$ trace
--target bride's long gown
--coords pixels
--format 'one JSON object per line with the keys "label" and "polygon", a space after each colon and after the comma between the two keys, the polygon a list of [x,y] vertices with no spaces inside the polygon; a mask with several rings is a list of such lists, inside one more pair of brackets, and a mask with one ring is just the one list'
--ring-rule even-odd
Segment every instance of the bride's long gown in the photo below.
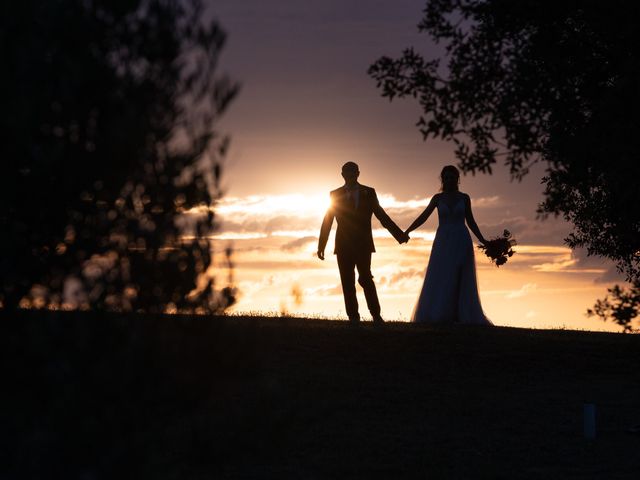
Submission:
{"label": "bride's long gown", "polygon": [[491,321],[484,315],[478,293],[473,243],[465,223],[465,203],[461,195],[451,208],[441,199],[437,205],[439,224],[434,240],[422,289],[413,313],[412,321],[428,323],[454,323],[492,325]]}

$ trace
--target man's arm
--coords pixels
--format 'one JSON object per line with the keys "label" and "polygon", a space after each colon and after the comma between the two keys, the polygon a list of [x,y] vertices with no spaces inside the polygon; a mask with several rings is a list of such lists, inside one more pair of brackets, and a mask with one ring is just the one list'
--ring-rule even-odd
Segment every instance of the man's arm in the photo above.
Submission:
{"label": "man's arm", "polygon": [[378,219],[381,223],[384,228],[386,228],[399,243],[406,243],[409,239],[408,235],[404,233],[386,213],[379,204],[379,202],[374,189],[373,192],[373,213]]}
{"label": "man's arm", "polygon": [[324,260],[324,253],[334,218],[333,205],[333,198],[331,198],[331,203],[324,217],[321,227],[318,246],[317,255],[319,259]]}

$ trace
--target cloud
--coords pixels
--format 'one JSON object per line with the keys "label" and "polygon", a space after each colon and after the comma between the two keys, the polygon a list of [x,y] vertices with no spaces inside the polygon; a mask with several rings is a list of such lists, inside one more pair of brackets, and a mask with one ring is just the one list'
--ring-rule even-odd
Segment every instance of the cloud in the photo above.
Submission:
{"label": "cloud", "polygon": [[401,269],[389,275],[381,277],[380,282],[382,285],[386,284],[391,286],[395,286],[405,280],[412,279],[418,277],[422,278],[424,275],[424,269],[409,268],[407,269]]}
{"label": "cloud", "polygon": [[[247,238],[251,235],[255,238],[276,234],[281,231],[294,232],[306,232],[313,231],[316,235],[329,202],[328,194],[285,194],[281,195],[252,195],[244,197],[226,197],[222,199],[213,207],[219,224],[218,230],[214,238],[218,237],[231,238]],[[295,234],[291,236],[306,236],[301,234]]]}
{"label": "cloud", "polygon": [[[327,265],[320,264],[308,251],[311,243],[316,242],[320,226],[329,197],[325,192],[320,194],[251,195],[244,197],[225,197],[214,209],[220,222],[220,228],[212,238],[216,240],[234,241],[237,246],[236,267],[244,271],[289,270],[323,270]],[[498,236],[505,228],[512,231],[519,244],[515,247],[516,255],[509,260],[508,269],[513,272],[530,270],[546,274],[589,274],[598,282],[605,283],[620,280],[612,266],[595,257],[588,257],[584,251],[573,251],[561,243],[569,230],[568,223],[552,219],[544,222],[522,216],[505,216],[492,223],[481,225],[481,230],[486,237]],[[381,227],[377,219],[373,218],[373,234],[378,252],[374,262],[377,266],[379,283],[390,293],[409,288],[418,290],[428,261],[437,222],[436,214],[422,228],[412,233],[412,239],[408,245],[399,246],[386,229]],[[383,207],[401,227],[407,226],[428,204],[431,198],[426,196],[399,200],[395,195],[382,193],[379,197]],[[474,206],[496,213],[504,200],[495,195],[474,199]],[[514,300],[532,292],[533,287],[523,282],[525,286],[519,290],[506,290],[501,294]],[[478,269],[486,270],[496,268],[476,251]],[[333,251],[335,224],[327,249]],[[490,218],[493,213],[484,213]]]}
{"label": "cloud", "polygon": [[268,237],[268,235],[261,233],[254,232],[232,231],[228,231],[212,235],[209,237],[213,240],[251,240],[260,239]]}
{"label": "cloud", "polygon": [[388,265],[374,271],[374,275],[378,272],[376,282],[379,286],[379,289],[384,296],[390,294],[394,295],[411,293],[417,295],[420,289],[424,279],[426,263],[419,262],[417,266],[399,267]]}
{"label": "cloud", "polygon": [[[409,200],[399,200],[392,194],[383,193],[385,194],[378,194],[379,203],[384,209],[405,210],[417,210],[420,212],[429,205],[432,197],[415,197]],[[481,208],[494,207],[500,203],[500,197],[496,195],[495,196],[483,197],[472,199],[473,207]]]}
{"label": "cloud", "polygon": [[520,289],[513,291],[504,296],[505,298],[510,299],[520,298],[537,289],[537,284],[533,283],[528,283],[523,285]]}
{"label": "cloud", "polygon": [[595,283],[603,284],[622,283],[628,283],[625,276],[617,270],[617,268],[613,265],[606,269],[602,275],[594,279]]}
{"label": "cloud", "polygon": [[296,259],[285,258],[281,260],[256,260],[250,261],[236,260],[236,268],[259,270],[270,270],[274,271],[291,270],[305,270],[318,268],[318,260],[314,261],[313,260],[307,261]]}
{"label": "cloud", "polygon": [[[288,215],[278,215],[267,220],[264,225],[264,232],[270,234],[276,231],[289,230],[295,230],[301,223],[299,217]],[[308,222],[303,222],[304,224],[308,224]]]}
{"label": "cloud", "polygon": [[514,247],[520,254],[539,255],[571,255],[571,249],[567,247],[560,246],[546,245],[519,245]]}
{"label": "cloud", "polygon": [[285,244],[281,248],[281,250],[286,251],[293,251],[300,250],[308,244],[312,242],[317,242],[318,237],[312,236],[304,236],[306,237],[299,238],[291,241]]}
{"label": "cloud", "polygon": [[[622,276],[616,272],[614,263],[607,259],[596,256],[589,256],[585,249],[576,249],[572,250],[567,247],[558,247],[558,254],[554,254],[553,248],[548,251],[551,256],[551,261],[531,266],[539,272],[554,273],[576,273],[599,274],[599,277],[594,279],[594,283],[608,283],[623,280]],[[567,249],[563,252],[559,248]]]}
{"label": "cloud", "polygon": [[[410,239],[420,239],[432,241],[435,237],[435,231],[420,230],[411,232]],[[383,228],[373,228],[372,233],[374,238],[387,239],[394,238],[389,231]]]}
{"label": "cloud", "polygon": [[560,219],[550,218],[544,221],[519,215],[517,216],[499,218],[498,221],[488,222],[483,218],[479,218],[476,214],[476,219],[482,232],[486,238],[492,238],[496,236],[501,236],[504,228],[510,231],[519,244],[536,245],[562,245],[570,230],[570,225],[566,222]]}
{"label": "cloud", "polygon": [[568,269],[576,264],[577,260],[563,256],[562,256],[553,261],[535,265],[532,266],[536,271],[549,273],[556,272],[570,272],[576,269]]}
{"label": "cloud", "polygon": [[[418,197],[408,200],[398,200],[393,194],[378,194],[380,204],[393,220],[402,228],[406,228],[421,214],[431,201],[431,197]],[[492,196],[490,197],[482,197],[473,200],[473,204],[474,208],[483,208],[494,207],[500,203],[500,196]],[[427,221],[429,225],[437,224],[437,212],[434,211],[429,220]],[[421,231],[415,231],[413,235],[421,235]],[[378,225],[377,221],[374,217],[374,225]]]}
{"label": "cloud", "polygon": [[495,196],[484,197],[480,197],[476,199],[472,199],[472,209],[481,208],[491,208],[501,205],[501,200],[499,196],[495,195]]}
{"label": "cloud", "polygon": [[342,288],[340,284],[333,284],[331,285],[323,285],[304,289],[304,295],[307,295],[311,297],[318,296],[325,296],[342,295]]}
{"label": "cloud", "polygon": [[572,251],[573,258],[576,259],[578,267],[584,270],[589,270],[595,273],[600,273],[600,275],[594,279],[594,283],[609,284],[616,283],[625,283],[625,276],[618,271],[614,262],[606,258],[588,254],[587,250],[582,248],[578,248]]}
{"label": "cloud", "polygon": [[[317,235],[324,215],[329,204],[329,197],[326,193],[318,194],[304,194],[295,193],[275,195],[251,195],[244,197],[224,197],[213,207],[218,224],[218,229],[212,239],[255,239],[270,236],[288,236],[301,238],[307,236]],[[384,193],[378,195],[382,207],[401,228],[406,228],[429,204],[431,197],[417,197],[402,201],[392,194]],[[412,237],[432,240],[434,235],[433,227],[437,224],[437,212],[428,220],[427,229],[423,228],[412,233]],[[482,208],[496,206],[501,201],[499,196],[492,196],[475,199],[473,205]],[[374,237],[381,238],[390,236],[374,216],[372,222]],[[519,231],[517,222],[504,221],[504,224]],[[501,225],[497,230],[501,231],[505,228]]]}
{"label": "cloud", "polygon": [[248,245],[238,246],[234,244],[233,248],[232,250],[234,254],[244,254],[256,252],[265,252],[269,250],[268,248],[263,246],[257,245]]}
{"label": "cloud", "polygon": [[428,205],[431,200],[431,197],[416,198],[405,201],[401,201],[391,194],[378,194],[378,199],[380,204],[385,210],[389,209],[390,210],[415,210],[419,209],[422,210]]}

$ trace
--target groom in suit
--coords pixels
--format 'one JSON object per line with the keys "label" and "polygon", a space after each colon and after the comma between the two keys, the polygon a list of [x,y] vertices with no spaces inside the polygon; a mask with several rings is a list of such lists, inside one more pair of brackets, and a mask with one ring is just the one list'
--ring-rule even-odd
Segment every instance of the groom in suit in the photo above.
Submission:
{"label": "groom in suit", "polygon": [[380,206],[374,188],[358,184],[359,166],[353,162],[346,162],[342,168],[342,176],[345,182],[344,186],[330,192],[331,204],[324,217],[320,232],[317,256],[324,261],[324,253],[334,217],[337,221],[337,228],[334,253],[337,255],[337,259],[347,315],[352,323],[358,323],[360,319],[356,294],[354,269],[358,269],[358,282],[364,290],[367,305],[374,322],[383,323],[376,289],[371,272],[371,255],[375,250],[372,234],[371,223],[372,213],[376,216],[384,227],[388,230],[399,243],[405,243],[410,239],[390,218]]}

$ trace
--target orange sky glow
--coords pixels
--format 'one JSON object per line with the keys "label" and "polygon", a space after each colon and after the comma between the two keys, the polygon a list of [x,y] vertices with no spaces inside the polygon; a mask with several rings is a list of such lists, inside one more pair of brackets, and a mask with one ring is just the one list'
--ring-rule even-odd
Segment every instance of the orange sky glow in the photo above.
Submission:
{"label": "orange sky glow", "polygon": [[[328,204],[328,194],[281,194],[223,198],[215,210],[221,225],[214,237],[216,246],[232,245],[234,251],[235,275],[241,296],[231,312],[289,313],[294,315],[346,319],[335,256],[329,254],[323,263],[315,257],[320,222]],[[585,317],[584,312],[603,291],[603,285],[594,281],[607,272],[606,266],[582,265],[580,259],[567,247],[555,244],[544,245],[521,242],[515,249],[516,253],[504,267],[496,268],[479,250],[476,255],[480,295],[485,312],[496,325],[536,328],[563,328],[619,331],[618,327]],[[377,252],[373,255],[372,267],[386,320],[408,321],[420,290],[434,237],[437,219],[432,217],[423,228],[415,232],[408,245],[398,245],[374,218],[373,226]],[[403,228],[425,208],[429,197],[401,201],[391,194],[380,193],[381,205]],[[499,205],[502,200],[495,196],[477,198],[474,204],[475,215],[486,235],[496,236],[501,232],[483,228],[482,219],[486,211]],[[359,290],[359,301],[366,319],[366,304]],[[333,234],[329,241],[328,253],[333,243]]]}

